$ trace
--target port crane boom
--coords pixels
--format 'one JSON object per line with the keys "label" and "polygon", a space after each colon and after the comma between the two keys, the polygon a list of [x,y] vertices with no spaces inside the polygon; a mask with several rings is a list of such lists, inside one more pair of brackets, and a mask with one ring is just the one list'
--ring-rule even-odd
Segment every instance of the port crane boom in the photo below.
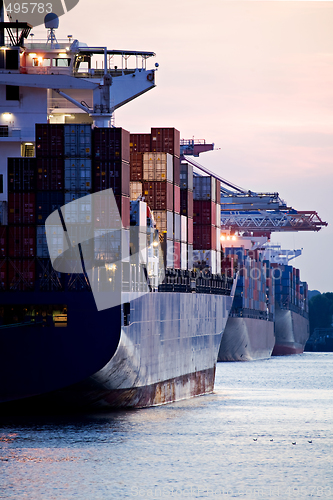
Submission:
{"label": "port crane boom", "polygon": [[233,232],[254,232],[257,236],[262,234],[269,236],[271,232],[278,232],[287,231],[291,232],[302,231],[318,231],[324,226],[329,225],[321,219],[316,211],[299,211],[287,206],[286,202],[280,198],[279,193],[275,192],[271,193],[259,193],[242,188],[222,178],[197,162],[187,155],[183,155],[182,159],[191,164],[194,168],[194,175],[201,175],[205,174],[213,177],[220,181],[221,185],[221,228]]}

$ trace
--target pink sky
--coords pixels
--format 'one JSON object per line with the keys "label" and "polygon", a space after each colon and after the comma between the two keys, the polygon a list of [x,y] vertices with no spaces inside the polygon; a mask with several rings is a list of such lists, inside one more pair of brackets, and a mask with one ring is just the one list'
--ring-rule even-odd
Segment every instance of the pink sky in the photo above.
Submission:
{"label": "pink sky", "polygon": [[[59,39],[69,34],[91,45],[138,50],[151,50],[157,53],[156,61],[161,65],[156,76],[157,87],[116,112],[116,124],[134,132],[148,132],[151,126],[174,126],[180,130],[182,138],[204,138],[222,149],[202,155],[199,161],[215,172],[243,187],[254,190],[277,191],[291,205],[302,210],[317,210],[323,219],[332,224],[333,155],[333,2],[247,1],[243,2],[216,0],[198,1],[125,0],[114,2],[107,0],[97,2],[98,7],[91,12],[91,2],[81,0],[77,7],[60,19]],[[303,255],[293,264],[301,269],[301,279],[308,281],[310,289],[318,289],[322,292],[333,291],[333,231],[331,225],[317,233],[276,234],[273,238],[287,248],[304,247]],[[36,37],[45,32],[39,28],[34,30]]]}

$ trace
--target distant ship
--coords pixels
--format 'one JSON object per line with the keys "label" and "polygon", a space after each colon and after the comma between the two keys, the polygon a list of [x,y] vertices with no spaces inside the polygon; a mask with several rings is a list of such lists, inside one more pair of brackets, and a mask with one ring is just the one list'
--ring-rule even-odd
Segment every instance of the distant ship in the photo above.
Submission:
{"label": "distant ship", "polygon": [[254,251],[246,247],[246,241],[252,238],[237,238],[237,245],[244,245],[239,247],[226,247],[225,252],[232,264],[241,268],[240,276],[237,283],[234,302],[229,317],[218,355],[218,361],[247,361],[267,358],[273,355],[297,354],[303,352],[309,335],[308,303],[307,284],[300,281],[300,275],[299,270],[288,265],[289,260],[299,255],[302,251],[286,251],[277,246],[265,243],[262,247],[258,246]]}
{"label": "distant ship", "polygon": [[239,270],[239,276],[237,282],[234,301],[220,346],[218,357],[218,361],[249,361],[270,358],[275,343],[274,328],[274,290],[272,281],[269,276],[269,263],[263,261],[258,251],[252,250],[253,246],[249,238],[237,237],[236,247],[224,247],[225,256],[224,261],[225,269],[231,269],[230,275],[234,272],[234,267]]}

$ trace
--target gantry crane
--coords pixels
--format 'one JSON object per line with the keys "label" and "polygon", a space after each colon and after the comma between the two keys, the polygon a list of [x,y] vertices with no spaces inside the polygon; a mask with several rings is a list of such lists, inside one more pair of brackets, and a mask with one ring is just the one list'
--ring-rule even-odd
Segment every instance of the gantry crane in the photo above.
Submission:
{"label": "gantry crane", "polygon": [[213,177],[221,182],[221,228],[232,234],[237,233],[247,234],[251,233],[255,236],[265,236],[269,238],[272,232],[285,231],[318,231],[324,226],[328,226],[327,222],[322,221],[317,212],[313,211],[298,211],[291,207],[288,207],[285,201],[280,198],[279,193],[275,192],[271,193],[258,193],[244,189],[224,179],[198,163],[187,155],[183,155],[182,159],[191,164],[194,168],[194,175],[201,175],[205,174]]}

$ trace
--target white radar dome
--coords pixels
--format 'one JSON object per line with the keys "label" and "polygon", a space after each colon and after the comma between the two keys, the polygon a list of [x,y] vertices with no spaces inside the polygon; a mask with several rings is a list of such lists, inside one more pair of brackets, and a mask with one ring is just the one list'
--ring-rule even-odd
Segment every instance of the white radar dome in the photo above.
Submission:
{"label": "white radar dome", "polygon": [[44,21],[45,28],[52,29],[57,29],[59,26],[59,20],[58,16],[54,13],[49,13],[45,16]]}

